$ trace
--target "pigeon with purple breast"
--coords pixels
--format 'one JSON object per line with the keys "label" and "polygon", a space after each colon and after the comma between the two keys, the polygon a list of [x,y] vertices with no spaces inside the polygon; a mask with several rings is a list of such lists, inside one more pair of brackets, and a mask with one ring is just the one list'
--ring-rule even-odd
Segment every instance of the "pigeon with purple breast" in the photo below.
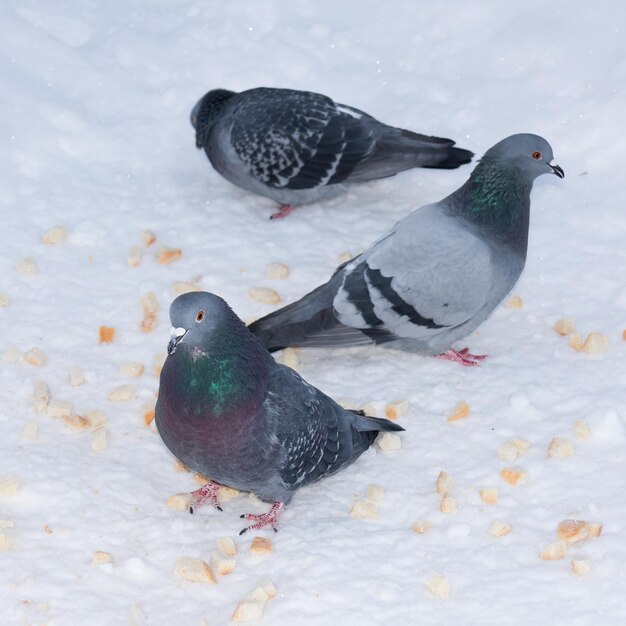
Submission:
{"label": "pigeon with purple breast", "polygon": [[271,88],[256,88],[238,93],[217,88],[204,95],[191,111],[191,122],[196,131],[196,147],[204,149],[213,167],[230,182],[244,189],[275,200],[282,206],[272,219],[286,216],[298,205],[314,202],[335,196],[346,190],[346,185],[387,177],[415,167],[453,169],[470,161],[473,155],[470,151],[454,147],[454,140],[428,136],[384,124],[359,109],[335,102],[326,96],[313,92]]}

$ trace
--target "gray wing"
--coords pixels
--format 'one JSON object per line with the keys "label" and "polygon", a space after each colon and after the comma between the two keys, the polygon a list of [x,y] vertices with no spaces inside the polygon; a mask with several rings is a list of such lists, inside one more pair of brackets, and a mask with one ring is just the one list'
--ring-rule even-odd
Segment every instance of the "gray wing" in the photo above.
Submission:
{"label": "gray wing", "polygon": [[334,103],[330,98],[317,93],[259,88],[248,92],[232,113],[236,120],[231,129],[231,142],[238,155],[255,178],[272,187],[279,189],[309,189],[324,185],[342,182],[374,149],[378,131],[383,125],[362,111]]}
{"label": "gray wing", "polygon": [[[282,461],[279,471],[281,480],[285,488],[292,490],[331,474],[358,457],[374,441],[378,427],[374,424],[369,432],[352,426],[350,414],[322,392],[307,383],[294,371],[278,364],[271,378],[266,404],[267,415],[275,422],[277,443],[282,447]],[[354,416],[354,421],[367,419]]]}
{"label": "gray wing", "polygon": [[472,319],[487,303],[494,275],[491,252],[487,244],[456,219],[446,214],[436,205],[427,205],[398,223],[390,234],[380,240],[359,258],[345,267],[343,282],[332,302],[337,319],[343,324],[367,333],[371,330],[388,334],[375,340],[389,341],[399,337],[409,337],[426,341],[431,337],[450,328],[457,327]]}

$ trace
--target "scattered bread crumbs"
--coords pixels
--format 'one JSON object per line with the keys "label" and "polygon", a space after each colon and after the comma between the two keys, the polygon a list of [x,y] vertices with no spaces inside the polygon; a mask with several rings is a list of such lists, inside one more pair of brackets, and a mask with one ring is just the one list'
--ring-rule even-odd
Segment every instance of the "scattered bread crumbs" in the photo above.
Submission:
{"label": "scattered bread crumbs", "polygon": [[575,326],[573,320],[566,318],[561,318],[554,324],[554,329],[559,335],[564,336],[568,336],[573,334],[575,330]]}
{"label": "scattered bread crumbs", "polygon": [[155,416],[155,409],[153,408],[145,408],[143,414],[143,416],[144,422],[146,426],[150,426],[154,420]]}
{"label": "scattered bread crumbs", "polygon": [[158,263],[162,265],[169,264],[181,258],[182,254],[182,250],[178,248],[169,248],[162,246],[159,250],[157,254],[157,259]]}
{"label": "scattered bread crumbs", "polygon": [[70,414],[68,415],[61,415],[59,419],[72,429],[74,430],[81,431],[89,429],[91,426],[89,419],[83,416],[75,414]]}
{"label": "scattered bread crumbs", "polygon": [[4,293],[0,293],[0,307],[5,308],[3,307],[8,307],[10,303],[10,299],[8,295]]}
{"label": "scattered bread crumbs", "polygon": [[496,520],[492,525],[490,529],[490,534],[496,537],[502,537],[508,535],[511,531],[511,527],[508,523],[498,520]]}
{"label": "scattered bread crumbs", "polygon": [[581,351],[583,347],[583,342],[581,336],[577,334],[573,334],[569,336],[569,345],[573,350],[577,351]]}
{"label": "scattered bread crumbs", "polygon": [[129,401],[134,399],[136,395],[136,384],[123,384],[116,387],[109,392],[108,396],[108,400],[112,402],[124,402]]}
{"label": "scattered bread crumbs", "polygon": [[512,295],[509,299],[505,304],[505,308],[518,309],[523,307],[523,299],[518,295]]}
{"label": "scattered bread crumbs", "polygon": [[34,411],[38,414],[46,412],[50,399],[50,392],[48,384],[42,380],[36,380],[34,387]]}
{"label": "scattered bread crumbs", "polygon": [[54,399],[49,401],[46,410],[47,414],[51,417],[60,418],[64,416],[68,416],[72,414],[73,410],[73,404],[71,401],[55,400]]}
{"label": "scattered bread crumbs", "polygon": [[36,422],[32,421],[26,423],[22,431],[21,440],[24,441],[34,441],[38,439],[39,426]]}
{"label": "scattered bread crumbs", "polygon": [[440,506],[440,511],[443,513],[457,513],[457,508],[456,501],[453,497],[447,496],[441,497]]}
{"label": "scattered bread crumbs", "polygon": [[180,472],[188,472],[190,471],[188,467],[181,461],[179,459],[175,458],[174,463],[174,467],[175,471]]}
{"label": "scattered bread crumbs", "polygon": [[339,255],[338,260],[340,264],[346,263],[347,262],[353,258],[353,255],[348,251],[344,251]]}
{"label": "scattered bread crumbs", "polygon": [[418,519],[412,524],[411,529],[417,534],[424,534],[430,531],[432,527],[432,522],[428,520]]}
{"label": "scattered bread crumbs", "polygon": [[551,440],[547,452],[549,458],[566,458],[574,455],[574,448],[571,441],[563,438],[556,437]]}
{"label": "scattered bread crumbs", "polygon": [[7,551],[11,549],[16,543],[14,537],[4,532],[0,532],[0,552]]}
{"label": "scattered bread crumbs", "polygon": [[448,422],[453,422],[467,417],[470,412],[470,408],[468,404],[463,400],[461,400],[447,419]]}
{"label": "scattered bread crumbs", "polygon": [[67,232],[65,228],[60,226],[52,228],[45,233],[42,237],[42,242],[46,245],[56,245],[61,244],[65,242],[67,238]]}
{"label": "scattered bread crumbs", "polygon": [[143,258],[143,251],[141,247],[136,245],[130,248],[127,258],[127,262],[128,266],[132,268],[137,267],[140,265]]}
{"label": "scattered bread crumbs", "polygon": [[108,447],[110,439],[110,435],[108,429],[105,427],[101,427],[94,430],[92,434],[92,437],[90,446],[93,452],[97,453],[101,452]]}
{"label": "scattered bread crumbs", "polygon": [[213,571],[217,572],[218,575],[222,576],[226,576],[232,573],[236,566],[236,559],[233,557],[229,557],[220,552],[216,552],[212,554],[212,559],[211,566]]}
{"label": "scattered bread crumbs", "polygon": [[115,340],[116,331],[114,327],[104,326],[99,326],[99,343],[111,343]]}
{"label": "scattered bread crumbs", "polygon": [[16,363],[23,360],[24,355],[20,350],[14,346],[10,346],[10,347],[6,349],[2,356],[3,361],[12,363]]}
{"label": "scattered bread crumbs", "polygon": [[143,374],[144,370],[144,365],[140,362],[131,361],[122,364],[120,369],[123,374],[130,377],[138,378]]}
{"label": "scattered bread crumbs", "polygon": [[501,470],[500,475],[503,480],[512,486],[523,485],[528,482],[528,473],[520,468],[514,467],[509,467]]}
{"label": "scattered bread crumbs", "polygon": [[159,376],[164,363],[167,357],[167,353],[159,353],[153,356],[152,362],[153,368],[157,376]]}
{"label": "scattered bread crumbs", "polygon": [[270,288],[264,287],[251,287],[248,291],[249,296],[251,299],[261,303],[275,305],[281,302],[281,298],[279,294],[274,290]]}
{"label": "scattered bread crumbs", "polygon": [[435,596],[442,599],[445,599],[449,597],[450,589],[449,583],[446,578],[439,574],[433,574],[429,580],[425,584],[428,590]]}
{"label": "scattered bread crumbs", "polygon": [[565,558],[567,551],[567,545],[564,541],[560,540],[555,542],[554,542],[547,545],[542,549],[539,556],[543,560],[560,560]]}
{"label": "scattered bread crumbs", "polygon": [[375,503],[364,500],[356,500],[350,512],[350,516],[356,519],[368,519],[377,517],[378,513],[377,507]]}
{"label": "scattered bread crumbs", "polygon": [[558,538],[568,544],[572,544],[590,538],[598,537],[601,533],[603,524],[595,522],[588,522],[579,520],[567,519],[562,521],[558,524],[556,533]]}
{"label": "scattered bread crumbs", "polygon": [[584,351],[591,355],[594,355],[602,353],[608,350],[610,346],[610,339],[605,335],[593,332],[588,335],[583,344],[582,349]]}
{"label": "scattered bread crumbs", "polygon": [[280,263],[272,263],[267,265],[266,270],[266,277],[272,279],[283,280],[288,277],[290,272],[289,268],[286,264]]}
{"label": "scattered bread crumbs", "polygon": [[86,412],[85,415],[89,420],[91,424],[92,428],[96,429],[106,425],[108,420],[106,415],[98,409],[92,410]]}
{"label": "scattered bread crumbs", "polygon": [[35,260],[31,257],[25,257],[17,262],[17,265],[16,265],[18,273],[23,276],[33,275],[39,273],[39,269],[37,264]]}
{"label": "scattered bread crumbs", "polygon": [[166,506],[172,510],[188,512],[191,504],[191,494],[187,493],[179,493],[169,497],[166,502]]}
{"label": "scattered bread crumbs", "polygon": [[250,546],[250,553],[257,555],[263,555],[268,554],[272,552],[273,548],[271,540],[259,536],[255,536]]}
{"label": "scattered bread crumbs", "polygon": [[293,369],[297,370],[299,365],[298,350],[295,348],[288,347],[283,350],[283,364]]}
{"label": "scattered bread crumbs", "polygon": [[575,439],[580,440],[588,440],[591,436],[591,431],[588,424],[585,420],[581,419],[576,419],[574,422],[573,431],[573,435]]}
{"label": "scattered bread crumbs", "polygon": [[68,369],[68,381],[70,385],[75,387],[83,385],[86,381],[83,370],[77,367],[73,366]]}
{"label": "scattered bread crumbs", "polygon": [[484,503],[492,505],[498,503],[498,489],[495,487],[485,487],[480,489],[480,495],[481,499]]}
{"label": "scattered bread crumbs", "polygon": [[42,351],[37,348],[32,348],[24,354],[24,361],[36,367],[40,367],[44,366],[48,362],[48,358]]}
{"label": "scattered bread crumbs", "polygon": [[255,621],[261,618],[263,614],[265,605],[268,600],[274,598],[277,593],[273,584],[269,581],[264,581],[241,601],[236,608],[231,617],[231,621],[238,622],[242,622]]}
{"label": "scattered bread crumbs", "polygon": [[572,559],[571,566],[573,573],[579,576],[585,576],[589,574],[591,568],[590,561],[586,559]]}
{"label": "scattered bread crumbs", "polygon": [[17,476],[11,475],[0,475],[0,496],[7,497],[13,496],[17,494],[20,489],[20,480]]}
{"label": "scattered bread crumbs", "polygon": [[438,475],[436,482],[436,490],[439,495],[444,496],[448,494],[452,489],[454,485],[454,479],[446,472],[442,470]]}
{"label": "scattered bread crumbs", "polygon": [[194,283],[190,282],[178,281],[174,281],[172,288],[173,292],[177,295],[181,295],[186,293],[202,291],[200,287]]}
{"label": "scattered bread crumbs", "polygon": [[371,502],[378,503],[382,502],[384,498],[384,489],[382,486],[375,484],[369,484],[366,490],[366,499]]}
{"label": "scattered bread crumbs", "polygon": [[237,549],[236,545],[234,541],[231,537],[226,536],[218,539],[217,544],[218,550],[226,556],[233,557],[237,555]]}
{"label": "scattered bread crumbs", "polygon": [[141,235],[141,241],[146,247],[150,247],[156,240],[156,236],[154,232],[149,229],[143,229]]}
{"label": "scattered bread crumbs", "polygon": [[211,569],[205,561],[195,558],[183,556],[177,559],[175,567],[175,575],[181,579],[193,582],[199,582],[203,583],[216,584],[216,579]]}
{"label": "scattered bread crumbs", "polygon": [[520,455],[524,454],[528,451],[530,447],[530,443],[526,440],[519,438],[514,438],[509,441],[510,444],[514,446]]}
{"label": "scattered bread crumbs", "polygon": [[377,435],[376,442],[377,446],[381,451],[385,452],[396,451],[401,449],[402,445],[402,441],[399,435],[391,432],[384,432]]}
{"label": "scattered bread crumbs", "polygon": [[93,563],[98,564],[105,564],[113,562],[113,558],[111,554],[107,552],[103,551],[94,551],[92,557]]}
{"label": "scattered bread crumbs", "polygon": [[400,401],[389,402],[386,406],[385,411],[385,415],[389,420],[395,421],[404,416],[408,413],[409,405],[408,400],[404,400]]}

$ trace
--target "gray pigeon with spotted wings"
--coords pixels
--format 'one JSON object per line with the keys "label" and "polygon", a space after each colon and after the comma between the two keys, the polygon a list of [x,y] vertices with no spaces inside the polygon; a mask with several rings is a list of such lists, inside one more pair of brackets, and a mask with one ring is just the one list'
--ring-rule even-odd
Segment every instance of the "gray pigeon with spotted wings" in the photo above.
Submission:
{"label": "gray pigeon with spotted wings", "polygon": [[399,172],[416,167],[451,169],[471,161],[472,152],[454,147],[454,140],[427,136],[385,125],[366,113],[350,106],[336,103],[326,96],[312,92],[270,88],[256,88],[238,93],[222,89],[209,91],[195,106],[191,114],[191,121],[196,131],[196,146],[204,149],[213,167],[230,182],[244,189],[271,198],[282,205],[281,210],[272,217],[283,217],[297,205],[323,200],[345,191],[346,184],[362,182],[394,175]]}
{"label": "gray pigeon with spotted wings", "polygon": [[464,365],[476,365],[484,356],[451,349],[453,344],[470,333],[491,314],[515,284],[525,265],[529,224],[530,194],[535,177],[550,172],[563,179],[564,171],[552,162],[552,148],[541,136],[520,133],[505,139],[488,150],[465,184],[443,200],[420,208],[402,220],[363,253],[339,267],[329,281],[298,301],[254,322],[250,328],[271,351],[290,346],[315,347],[376,344],[454,360]]}
{"label": "gray pigeon with spotted wings", "polygon": [[156,423],[162,439],[171,452],[190,468],[211,478],[210,482],[192,494],[192,508],[208,501],[219,509],[219,485],[253,492],[262,499],[274,503],[268,514],[241,516],[253,522],[249,528],[276,527],[279,514],[298,488],[333,474],[354,461],[372,444],[380,431],[399,431],[404,429],[392,422],[344,409],[329,397],[303,380],[294,370],[276,362],[265,348],[221,298],[205,291],[181,295],[171,304],[170,315],[174,329],[162,371],[156,411]]}

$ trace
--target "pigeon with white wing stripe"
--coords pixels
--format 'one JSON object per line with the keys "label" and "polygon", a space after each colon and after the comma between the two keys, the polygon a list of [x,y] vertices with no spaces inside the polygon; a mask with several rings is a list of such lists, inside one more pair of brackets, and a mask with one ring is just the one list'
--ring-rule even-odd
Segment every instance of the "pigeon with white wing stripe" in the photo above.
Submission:
{"label": "pigeon with white wing stripe", "polygon": [[415,167],[453,169],[472,160],[473,152],[454,147],[454,140],[427,136],[386,125],[360,110],[338,103],[323,95],[312,92],[270,88],[256,88],[238,93],[222,89],[211,90],[193,107],[191,121],[196,131],[196,147],[204,149],[213,167],[230,182],[242,188],[270,198],[281,204],[281,210],[272,217],[285,217],[295,206],[330,198],[345,191],[346,185],[390,176]]}
{"label": "pigeon with white wing stripe", "polygon": [[545,173],[552,173],[563,179],[564,171],[552,162],[552,148],[544,138],[531,134],[518,134],[504,139],[487,151],[464,185],[441,201],[420,208],[396,224],[393,229],[360,255],[339,267],[329,281],[298,301],[255,321],[250,328],[271,351],[290,346],[315,347],[376,344],[454,360],[466,365],[476,365],[484,356],[452,349],[453,344],[470,333],[488,317],[514,286],[525,265],[529,225],[530,194],[535,178]]}

